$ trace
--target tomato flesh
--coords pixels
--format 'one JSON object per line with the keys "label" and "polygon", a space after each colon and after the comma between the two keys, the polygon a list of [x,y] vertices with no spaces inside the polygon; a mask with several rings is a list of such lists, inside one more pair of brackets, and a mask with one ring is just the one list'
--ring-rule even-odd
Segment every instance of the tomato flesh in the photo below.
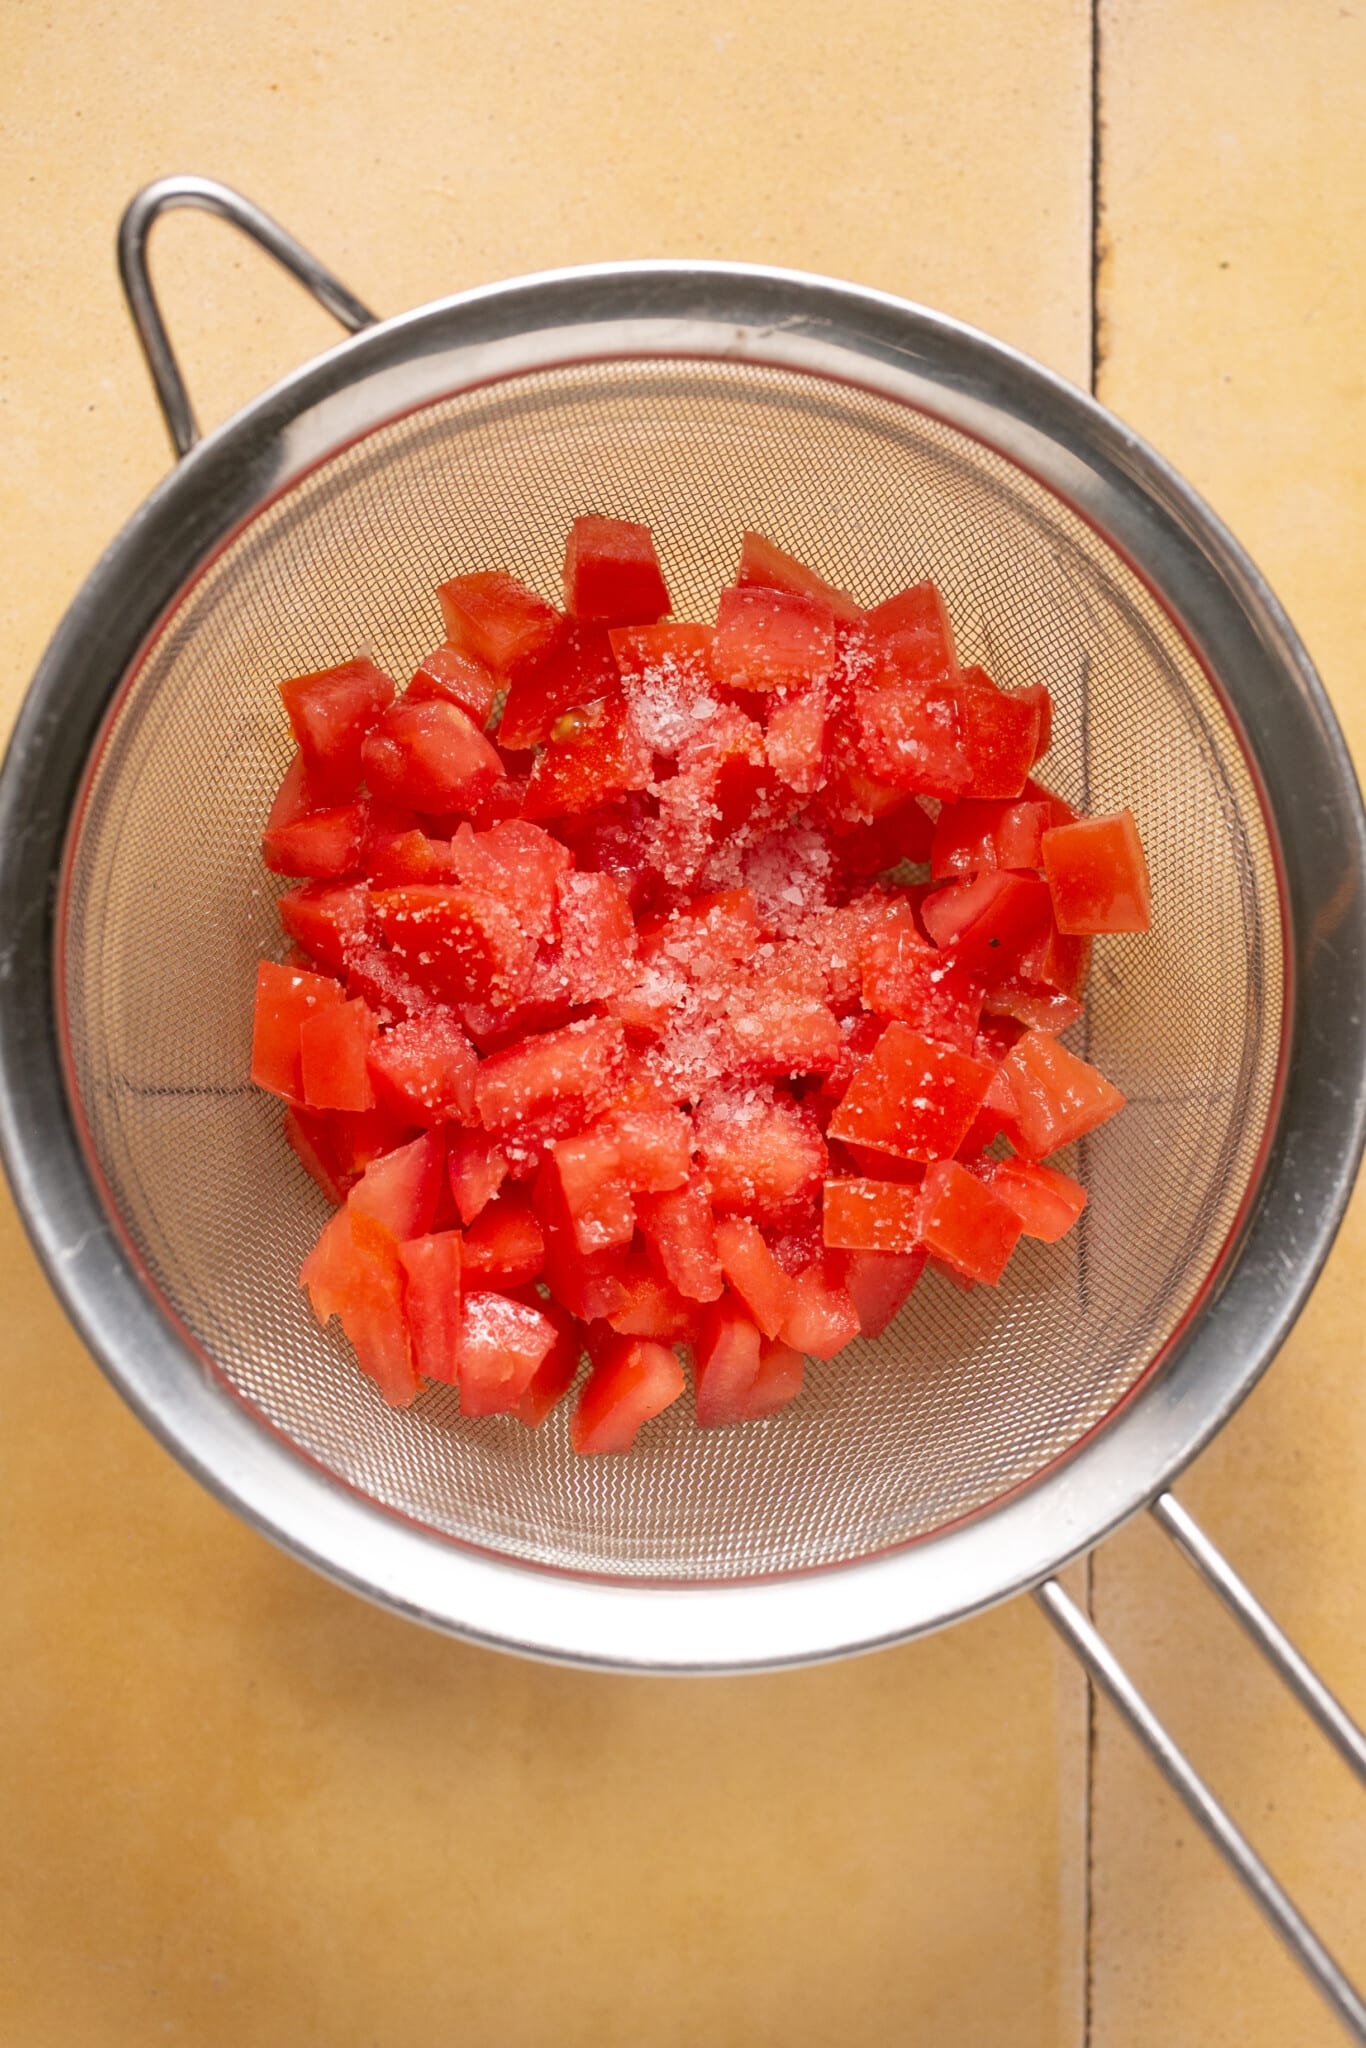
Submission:
{"label": "tomato flesh", "polygon": [[672,608],[649,526],[587,514],[571,524],[565,552],[563,579],[566,608],[578,619],[621,627],[650,624]]}
{"label": "tomato flesh", "polygon": [[684,1371],[673,1351],[650,1339],[616,1336],[595,1363],[582,1392],[570,1424],[572,1447],[581,1454],[621,1454],[631,1449],[642,1426],[666,1408],[684,1392]]}
{"label": "tomato flesh", "polygon": [[1042,838],[1042,859],[1059,932],[1071,935],[1147,931],[1151,924],[1151,891],[1146,859],[1132,813],[1126,809],[1112,816],[1087,818],[1047,829]]}

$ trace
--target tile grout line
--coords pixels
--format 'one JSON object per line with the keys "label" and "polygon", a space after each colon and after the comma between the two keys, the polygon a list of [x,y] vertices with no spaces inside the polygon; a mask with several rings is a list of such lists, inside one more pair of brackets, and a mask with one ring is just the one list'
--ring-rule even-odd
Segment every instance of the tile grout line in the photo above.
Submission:
{"label": "tile grout line", "polygon": [[[1090,263],[1089,384],[1092,397],[1096,397],[1103,360],[1100,296],[1102,192],[1101,45],[1101,0],[1090,0]],[[1094,2048],[1094,1901],[1095,1845],[1094,1813],[1097,1754],[1097,1696],[1089,1675],[1086,1679],[1086,1716],[1084,1786],[1082,1973],[1082,2048]],[[1094,1620],[1095,1573],[1094,1556],[1088,1553],[1085,1564],[1085,1608]]]}

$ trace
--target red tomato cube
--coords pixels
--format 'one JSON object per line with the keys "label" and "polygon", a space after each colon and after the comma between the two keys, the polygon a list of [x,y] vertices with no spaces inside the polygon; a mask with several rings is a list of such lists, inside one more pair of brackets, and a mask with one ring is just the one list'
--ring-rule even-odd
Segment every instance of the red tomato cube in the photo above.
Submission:
{"label": "red tomato cube", "polygon": [[1092,1065],[1071,1052],[1046,1032],[1032,1029],[1021,1038],[1001,1067],[1015,1104],[1014,1117],[1005,1127],[1015,1149],[1030,1158],[1042,1158],[1084,1135],[1124,1107],[1125,1096]]}
{"label": "red tomato cube", "polygon": [[499,572],[480,572],[456,578],[440,586],[437,593],[449,642],[484,663],[497,677],[506,681],[517,664],[540,653],[559,633],[561,616],[554,607],[517,579]]}
{"label": "red tomato cube", "polygon": [[462,1298],[458,1356],[461,1413],[468,1415],[515,1414],[559,1335],[555,1324],[540,1309],[493,1290],[467,1287]]}
{"label": "red tomato cube", "polygon": [[1126,809],[1110,816],[1085,818],[1046,830],[1042,839],[1042,855],[1058,931],[1070,935],[1147,931],[1151,923],[1150,884],[1144,851],[1132,813]]}
{"label": "red tomato cube", "polygon": [[823,774],[828,706],[828,693],[825,681],[786,694],[775,691],[771,699],[766,731],[766,757],[778,776],[792,789],[806,795],[816,790]]}
{"label": "red tomato cube", "polygon": [[499,746],[516,751],[539,745],[550,739],[563,714],[602,698],[618,689],[618,670],[606,627],[567,620],[559,634],[536,657],[520,666],[509,687],[497,733]]}
{"label": "red tomato cube", "polygon": [[570,1423],[571,1443],[579,1454],[620,1454],[630,1449],[644,1423],[665,1410],[684,1390],[684,1371],[673,1351],[652,1340],[628,1337],[615,1337],[595,1362]]}
{"label": "red tomato cube", "polygon": [[712,1205],[702,1179],[695,1176],[673,1191],[640,1195],[636,1204],[639,1223],[652,1265],[679,1294],[692,1301],[707,1303],[719,1297],[723,1284]]}
{"label": "red tomato cube", "polygon": [[386,711],[364,740],[362,758],[366,780],[373,795],[389,803],[406,806],[417,812],[445,814],[469,810],[503,772],[496,750],[463,710],[444,698],[413,702],[406,698]]}
{"label": "red tomato cube", "polygon": [[537,757],[523,804],[523,815],[529,819],[558,818],[568,813],[590,810],[621,794],[646,787],[653,777],[650,755],[634,736],[624,695],[618,689],[587,705],[564,713],[552,730],[551,741]]}
{"label": "red tomato cube", "polygon": [[621,1172],[621,1159],[610,1132],[600,1124],[555,1144],[553,1152],[578,1247],[587,1254],[631,1242],[636,1222],[634,1204]]}
{"label": "red tomato cube", "polygon": [[746,1419],[748,1397],[760,1370],[761,1331],[745,1314],[734,1297],[722,1298],[705,1311],[695,1348],[695,1393],[697,1422],[702,1428],[724,1426]]}
{"label": "red tomato cube", "polygon": [[301,754],[296,754],[279,787],[262,838],[262,858],[273,873],[333,881],[358,871],[368,828],[368,808],[362,800],[326,808],[307,779]]}
{"label": "red tomato cube", "polygon": [[277,905],[283,931],[309,954],[319,966],[336,975],[345,975],[350,958],[368,942],[369,905],[368,892],[363,883],[337,884],[305,882],[283,893]]}
{"label": "red tomato cube", "polygon": [[301,1031],[308,1018],[325,1008],[340,1007],[344,999],[338,984],[330,978],[263,960],[257,970],[250,1074],[253,1082],[296,1106],[305,1102],[301,1055]]}
{"label": "red tomato cube", "polygon": [[916,799],[896,790],[894,807],[873,820],[840,827],[831,844],[832,855],[849,877],[868,877],[894,868],[904,860],[917,865],[929,859],[936,827]]}
{"label": "red tomato cube", "polygon": [[924,1034],[966,1051],[973,1050],[982,1004],[982,989],[955,956],[948,957],[921,937],[909,908],[899,908],[886,922],[870,930],[859,946],[862,994],[866,1008],[877,1015],[903,1021]]}
{"label": "red tomato cube", "polygon": [[645,1255],[633,1252],[623,1258],[621,1272],[621,1297],[618,1305],[606,1319],[613,1330],[621,1334],[642,1336],[665,1342],[688,1337],[692,1331],[697,1310],[695,1305],[685,1299],[669,1281],[660,1277]]}
{"label": "red tomato cube", "polygon": [[526,1285],[538,1278],[545,1264],[545,1238],[528,1196],[519,1191],[507,1191],[486,1205],[465,1230],[465,1269],[473,1285],[506,1291]]}
{"label": "red tomato cube", "polygon": [[743,1213],[758,1221],[781,1218],[784,1211],[814,1194],[824,1175],[827,1153],[820,1130],[811,1109],[775,1092],[760,1088],[715,1092],[700,1103],[696,1119],[698,1146],[712,1203],[719,1213]]}
{"label": "red tomato cube", "polygon": [[507,1175],[509,1162],[496,1141],[483,1131],[468,1130],[452,1133],[448,1145],[447,1165],[450,1190],[462,1224],[468,1225],[478,1216],[497,1192]]}
{"label": "red tomato cube", "polygon": [[992,1285],[997,1284],[1022,1231],[1019,1215],[987,1186],[953,1159],[941,1159],[928,1166],[920,1197],[920,1236],[928,1251],[967,1278]]}
{"label": "red tomato cube", "polygon": [[870,1178],[827,1179],[824,1187],[823,1226],[825,1243],[832,1248],[859,1251],[911,1253],[919,1242],[918,1218],[919,1192],[917,1187]]}
{"label": "red tomato cube", "polygon": [[920,1278],[927,1256],[924,1246],[918,1244],[910,1252],[854,1251],[848,1257],[844,1279],[859,1318],[861,1335],[873,1340],[883,1334],[900,1311]]}
{"label": "red tomato cube", "polygon": [[965,745],[963,693],[952,680],[858,688],[853,699],[861,757],[871,775],[890,788],[946,799],[955,799],[970,789],[973,767]]}
{"label": "red tomato cube", "polygon": [[953,634],[944,600],[934,583],[927,580],[900,593],[869,610],[865,619],[879,657],[902,682],[930,682],[949,679],[956,674],[958,667]]}
{"label": "red tomato cube", "polygon": [[827,1127],[831,1136],[913,1159],[930,1160],[951,1157],[980,1109],[995,1069],[988,1063],[926,1039],[899,1022],[889,1023],[868,1060],[854,1075]]}
{"label": "red tomato cube", "polygon": [[485,664],[461,648],[443,643],[424,659],[415,672],[405,693],[405,701],[412,703],[437,700],[449,702],[465,713],[481,731],[486,726],[498,689],[498,680]]}
{"label": "red tomato cube", "polygon": [[531,942],[514,913],[486,891],[438,884],[420,884],[372,893],[371,904],[376,923],[400,965],[421,986],[447,1001],[484,1001],[501,1008],[511,1004],[524,988],[531,963]]}
{"label": "red tomato cube", "polygon": [[930,854],[932,878],[937,881],[1001,869],[1036,870],[1041,866],[1041,834],[1051,821],[1048,805],[1024,799],[980,801],[971,798],[944,805],[934,826]]}
{"label": "red tomato cube", "polygon": [[925,927],[937,946],[946,950],[955,964],[989,988],[1023,971],[1023,963],[1045,939],[1053,919],[1047,886],[1035,876],[996,871],[932,891],[920,905]]}
{"label": "red tomato cube", "polygon": [[1069,1176],[1042,1163],[1019,1159],[986,1162],[978,1171],[989,1187],[1020,1217],[1024,1234],[1048,1243],[1057,1242],[1072,1228],[1087,1203],[1087,1191]]}
{"label": "red tomato cube", "polygon": [[361,779],[361,749],[365,736],[395,696],[396,685],[368,659],[359,658],[325,671],[297,677],[279,684],[280,691],[312,790],[322,803],[341,803],[355,795]]}
{"label": "red tomato cube", "polygon": [[541,1301],[539,1311],[555,1329],[555,1338],[528,1385],[515,1411],[519,1420],[528,1428],[537,1428],[571,1385],[576,1376],[582,1355],[581,1335],[577,1320],[555,1302]]}
{"label": "red tomato cube", "polygon": [[300,1282],[309,1292],[320,1325],[336,1314],[360,1364],[390,1406],[409,1406],[419,1388],[404,1309],[403,1270],[393,1235],[371,1216],[354,1213],[349,1204],[331,1219],[301,1269]]}
{"label": "red tomato cube", "polygon": [[787,685],[806,686],[824,680],[833,669],[836,645],[834,619],[828,605],[818,599],[793,592],[748,586],[721,591],[710,658],[719,679],[730,688],[768,690]]}
{"label": "red tomato cube", "polygon": [[529,937],[539,940],[549,935],[553,926],[559,886],[573,859],[568,850],[539,825],[511,818],[479,832],[462,823],[450,845],[450,863],[456,878],[495,897],[516,916]]}
{"label": "red tomato cube", "polygon": [[1014,694],[1002,691],[980,667],[962,671],[959,680],[964,719],[963,748],[971,769],[970,793],[976,799],[1004,799],[1017,797],[1023,792],[1038,751],[1043,711],[1036,693]]}
{"label": "red tomato cube", "polygon": [[831,1252],[816,1260],[795,1278],[793,1303],[781,1332],[782,1341],[803,1354],[828,1360],[861,1333],[858,1313],[844,1279],[843,1255]]}
{"label": "red tomato cube", "polygon": [[375,1018],[364,1000],[359,998],[339,1004],[332,1003],[305,1016],[299,1033],[300,1068],[304,1097],[310,1108],[361,1111],[374,1107],[375,1096],[367,1066],[367,1055],[375,1036]]}
{"label": "red tomato cube", "polygon": [[475,1094],[481,1122],[486,1130],[497,1134],[553,1114],[563,1119],[563,1135],[581,1128],[607,1106],[620,1083],[625,1061],[622,1026],[614,1019],[597,1019],[569,1025],[560,1030],[529,1039],[485,1059],[477,1074]]}
{"label": "red tomato cube", "polygon": [[398,1244],[398,1254],[404,1277],[404,1307],[416,1372],[422,1377],[454,1385],[457,1378],[457,1356],[461,1318],[461,1239],[458,1231],[442,1231]]}
{"label": "red tomato cube", "polygon": [[570,998],[576,1005],[608,1001],[629,986],[634,976],[637,942],[629,901],[620,884],[610,874],[570,872],[561,876],[557,884],[556,903],[560,958]]}
{"label": "red tomato cube", "polygon": [[567,539],[563,575],[565,606],[576,618],[619,627],[651,624],[672,609],[649,526],[589,514],[574,520]]}
{"label": "red tomato cube", "polygon": [[838,622],[848,625],[860,624],[864,616],[856,601],[846,592],[830,584],[796,558],[756,532],[746,531],[742,537],[741,555],[735,581],[738,587],[756,586],[807,597],[820,602]]}
{"label": "red tomato cube", "polygon": [[717,1250],[723,1274],[765,1338],[778,1337],[794,1301],[793,1283],[775,1259],[758,1227],[746,1216],[719,1217],[715,1225]]}
{"label": "red tomato cube", "polygon": [[444,1147],[438,1134],[427,1133],[405,1145],[371,1161],[347,1197],[348,1211],[354,1216],[365,1216],[380,1225],[399,1243],[428,1234],[432,1228],[444,1177]]}
{"label": "red tomato cube", "polygon": [[777,1339],[761,1342],[758,1372],[747,1396],[745,1420],[763,1419],[790,1404],[802,1391],[805,1357],[801,1350]]}
{"label": "red tomato cube", "polygon": [[544,1280],[558,1303],[585,1322],[607,1319],[621,1306],[624,1298],[622,1253],[613,1249],[585,1255],[579,1247],[555,1159],[551,1154],[541,1162],[533,1188],[533,1205],[545,1242]]}

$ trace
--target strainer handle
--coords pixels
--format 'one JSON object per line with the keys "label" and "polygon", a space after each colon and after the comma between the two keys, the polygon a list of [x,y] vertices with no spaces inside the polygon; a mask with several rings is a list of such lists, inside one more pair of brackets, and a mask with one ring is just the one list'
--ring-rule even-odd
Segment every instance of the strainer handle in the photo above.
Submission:
{"label": "strainer handle", "polygon": [[200,437],[200,430],[151,285],[146,249],[151,228],[161,213],[186,207],[222,217],[252,239],[292,275],[347,329],[353,333],[375,323],[377,317],[282,227],[256,205],[231,188],[205,177],[182,175],[163,178],[143,188],[128,205],[118,231],[118,263],[124,291],[177,457],[187,456]]}
{"label": "strainer handle", "polygon": [[[1054,1578],[1037,1587],[1035,1596],[1046,1615],[1137,1738],[1355,2041],[1366,2044],[1366,2002],[1152,1709],[1090,1619]],[[1167,1492],[1151,1504],[1154,1518],[1222,1600],[1362,1780],[1366,1783],[1366,1737],[1188,1512]]]}

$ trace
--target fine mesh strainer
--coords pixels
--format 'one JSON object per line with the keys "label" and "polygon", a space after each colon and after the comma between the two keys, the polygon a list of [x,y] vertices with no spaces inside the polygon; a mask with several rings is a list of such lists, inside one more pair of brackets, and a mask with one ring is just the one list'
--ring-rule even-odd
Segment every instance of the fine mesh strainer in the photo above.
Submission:
{"label": "fine mesh strainer", "polygon": [[[1341,1217],[1363,1137],[1366,823],[1339,733],[1304,651],[1254,568],[1181,480],[1094,403],[1010,351],[923,309],[825,280],[741,267],[650,263],[565,272],[466,294],[381,324],[258,209],[207,180],[172,179],[139,195],[122,229],[124,278],[182,462],[105,555],[60,627],[23,708],[0,782],[0,1137],[21,1209],[55,1286],[109,1375],[167,1444],[250,1521],[335,1577],[417,1618],[486,1641],[602,1666],[694,1671],[789,1664],[908,1637],[1031,1586],[1360,2039],[1366,2008],[1050,1574],[1146,1503],[1228,1601],[1352,1764],[1366,1775],[1366,1742],[1165,1488],[1270,1362],[1307,1294]],[[502,1418],[459,1422],[450,1389],[395,1414],[306,1310],[295,1276],[326,1209],[284,1142],[275,1105],[246,1083],[254,962],[280,944],[258,833],[287,754],[275,683],[366,649],[393,675],[408,674],[439,632],[433,586],[462,571],[505,564],[552,594],[569,520],[595,507],[651,524],[680,615],[701,617],[732,571],[741,528],[759,527],[871,602],[929,574],[945,589],[964,654],[1007,684],[1046,679],[1057,705],[1048,779],[1082,809],[1134,808],[1154,872],[1154,932],[1102,942],[1081,1049],[1126,1091],[1129,1109],[1079,1148],[1090,1204],[1072,1240],[1023,1250],[999,1291],[921,1287],[887,1336],[812,1367],[796,1408],[759,1426],[701,1434],[678,1403],[624,1460],[573,1458],[563,1409],[534,1435]],[[182,204],[222,213],[265,245],[356,333],[200,444],[147,280],[144,243],[158,212]]]}

